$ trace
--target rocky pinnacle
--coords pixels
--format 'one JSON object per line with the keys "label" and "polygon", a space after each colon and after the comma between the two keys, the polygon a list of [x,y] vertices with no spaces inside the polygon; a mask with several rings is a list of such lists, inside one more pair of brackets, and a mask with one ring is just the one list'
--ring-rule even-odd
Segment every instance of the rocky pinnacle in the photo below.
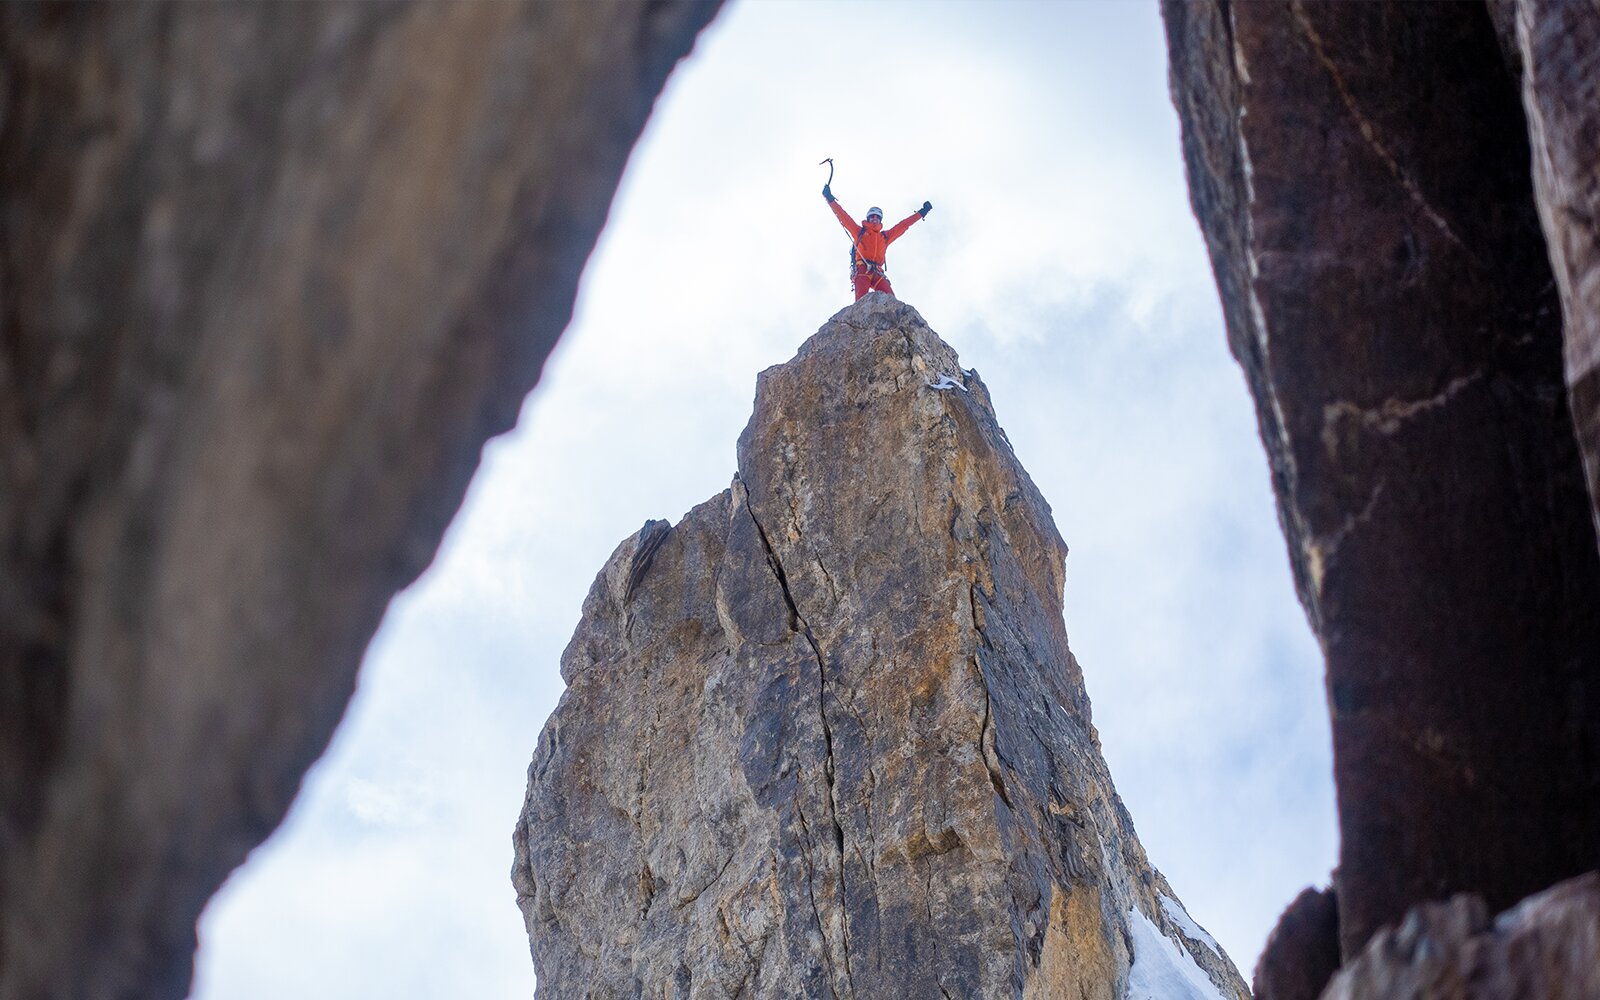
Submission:
{"label": "rocky pinnacle", "polygon": [[569,687],[539,739],[515,841],[514,878],[544,998],[1028,998],[1206,1000],[1249,997],[1239,973],[1146,858],[1101,754],[1081,671],[1069,648],[1062,613],[1065,549],[1046,503],[1011,450],[982,382],[909,306],[876,293],[835,315],[790,361],[760,374],[753,417],[738,441],[738,472],[730,488],[644,541],[658,547],[639,567],[640,533],[622,542],[594,582],[560,669]]}

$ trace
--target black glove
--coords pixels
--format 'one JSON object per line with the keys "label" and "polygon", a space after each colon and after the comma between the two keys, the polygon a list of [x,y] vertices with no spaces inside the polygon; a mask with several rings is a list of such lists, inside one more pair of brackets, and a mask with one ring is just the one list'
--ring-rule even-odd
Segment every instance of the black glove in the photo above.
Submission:
{"label": "black glove", "polygon": [[924,219],[931,210],[931,202],[925,201],[922,207],[917,210],[919,215]]}
{"label": "black glove", "polygon": [[822,194],[826,201],[831,204],[836,200],[831,193],[830,186],[829,184],[825,184],[822,190]]}

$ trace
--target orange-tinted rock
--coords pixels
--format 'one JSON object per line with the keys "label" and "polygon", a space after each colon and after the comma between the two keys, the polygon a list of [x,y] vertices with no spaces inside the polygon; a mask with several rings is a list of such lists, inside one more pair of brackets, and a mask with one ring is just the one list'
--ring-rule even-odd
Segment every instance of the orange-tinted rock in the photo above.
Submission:
{"label": "orange-tinted rock", "polygon": [[661,542],[630,600],[626,595],[638,537],[623,542],[596,580],[561,668],[570,686],[538,742],[512,870],[545,998],[654,996],[1119,998],[1166,959],[1196,976],[1179,996],[1246,997],[1245,983],[1146,859],[1099,751],[1081,672],[1067,644],[1061,607],[1065,550],[1045,502],[1011,451],[982,383],[909,307],[876,293],[833,317],[789,362],[761,374],[732,489],[690,512]]}

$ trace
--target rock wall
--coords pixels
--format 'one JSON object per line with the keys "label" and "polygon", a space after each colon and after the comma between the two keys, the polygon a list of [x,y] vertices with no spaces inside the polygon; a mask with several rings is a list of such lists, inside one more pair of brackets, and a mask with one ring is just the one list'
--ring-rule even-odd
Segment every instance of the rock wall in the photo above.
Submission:
{"label": "rock wall", "polygon": [[[1600,8],[1591,2],[1496,1],[1491,4],[1175,1],[1163,6],[1191,195],[1221,293],[1231,346],[1254,395],[1296,583],[1326,660],[1341,835],[1335,922],[1290,912],[1261,966],[1267,972],[1324,967],[1325,943],[1307,937],[1313,926],[1337,934],[1346,963],[1417,903],[1474,892],[1492,912],[1600,863],[1600,572],[1595,533],[1595,470],[1600,469],[1600,258],[1595,251],[1600,178]],[[1268,989],[1273,998],[1316,994]]]}
{"label": "rock wall", "polygon": [[536,961],[540,997],[788,997],[1246,998],[1239,974],[1148,862],[1100,754],[1082,674],[1068,646],[1061,609],[1065,550],[1046,504],[1011,451],[982,383],[908,306],[876,293],[834,316],[789,362],[761,374],[733,485],[663,534],[657,521],[620,545],[594,583],[561,668],[569,687],[540,737],[515,842],[514,878]]}
{"label": "rock wall", "polygon": [[1444,902],[1423,904],[1411,910],[1399,925],[1377,933],[1363,953],[1333,978],[1324,1000],[1498,1000],[1515,997],[1549,1000],[1586,1000],[1600,995],[1600,875],[1590,873],[1529,897],[1493,920],[1481,896],[1461,895]]}
{"label": "rock wall", "polygon": [[600,230],[625,160],[667,75],[717,8],[715,2],[632,3],[597,0],[580,4],[23,4],[0,7],[0,895],[0,999],[182,997],[188,988],[197,914],[227,873],[275,827],[343,711],[365,646],[391,595],[427,565],[490,436],[508,428],[570,313],[579,271]]}
{"label": "rock wall", "polygon": [[1532,149],[1536,200],[1562,304],[1569,401],[1586,465],[1591,497],[1596,500],[1596,524],[1600,527],[1600,8],[1593,3],[1520,0],[1514,4],[1516,53]]}

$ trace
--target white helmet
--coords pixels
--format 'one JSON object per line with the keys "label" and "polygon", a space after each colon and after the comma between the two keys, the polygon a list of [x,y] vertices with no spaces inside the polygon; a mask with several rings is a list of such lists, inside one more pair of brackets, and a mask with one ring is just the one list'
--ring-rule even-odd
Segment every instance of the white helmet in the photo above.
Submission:
{"label": "white helmet", "polygon": [[883,213],[880,207],[872,206],[869,210],[866,217],[868,221],[872,220],[875,216],[881,223],[883,217]]}

